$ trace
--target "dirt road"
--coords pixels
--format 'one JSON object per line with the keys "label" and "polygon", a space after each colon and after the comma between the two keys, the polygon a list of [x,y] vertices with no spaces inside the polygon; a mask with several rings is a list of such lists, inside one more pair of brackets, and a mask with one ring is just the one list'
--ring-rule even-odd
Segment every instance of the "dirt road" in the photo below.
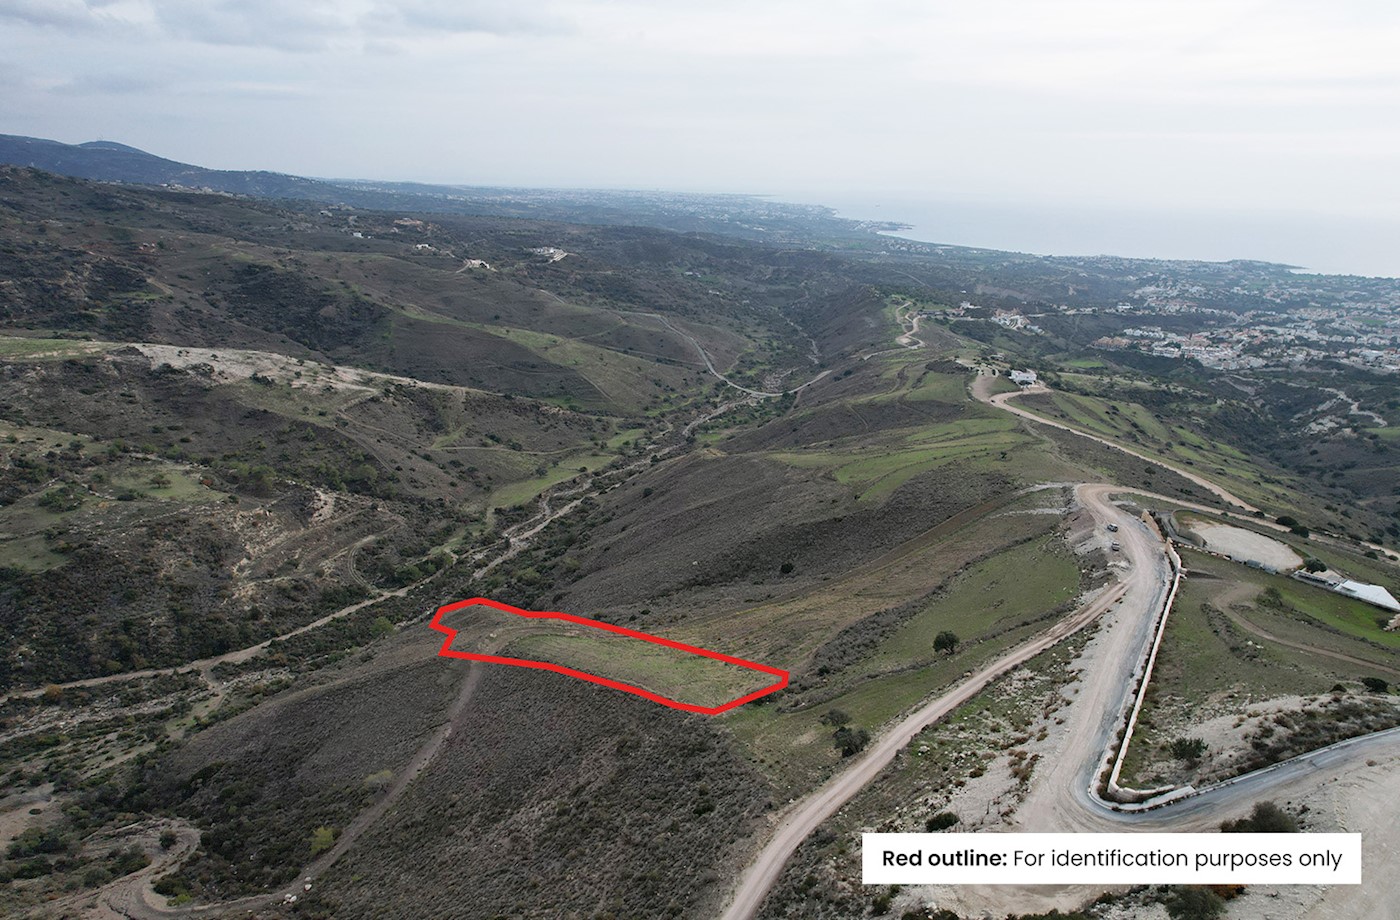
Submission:
{"label": "dirt road", "polygon": [[[742,875],[723,920],[751,920],[802,840],[868,785],[918,732],[979,693],[992,680],[1102,615],[1105,626],[1087,647],[1079,663],[1085,675],[1052,738],[1056,746],[1035,773],[1031,792],[1014,817],[1011,829],[1033,832],[1106,832],[1126,829],[1194,831],[1213,830],[1221,820],[1247,812],[1254,802],[1270,796],[1287,800],[1323,789],[1347,773],[1400,757],[1400,730],[1370,735],[1326,748],[1242,777],[1152,811],[1115,811],[1096,796],[1096,780],[1112,753],[1111,743],[1131,705],[1137,675],[1153,639],[1156,616],[1165,601],[1173,575],[1158,534],[1108,500],[1112,494],[1125,491],[1110,485],[1080,485],[1077,496],[1100,525],[1116,523],[1123,557],[1130,565],[1119,584],[1033,642],[984,667],[959,686],[928,703],[884,733],[846,769],[790,808],[779,820],[770,838]],[[1099,892],[1099,888],[1040,886],[1025,888],[996,886],[939,889],[937,904],[974,916],[1074,908]],[[1400,786],[1394,772],[1376,781]],[[1371,898],[1373,894],[1343,893],[1348,897]]]}
{"label": "dirt road", "polygon": [[[746,920],[755,916],[763,900],[780,875],[789,858],[806,837],[872,781],[917,734],[981,692],[989,683],[1063,640],[1102,615],[1120,600],[1131,595],[1133,603],[1146,603],[1162,585],[1154,582],[1151,569],[1099,593],[1094,599],[1038,637],[982,667],[955,688],[925,704],[885,732],[835,777],[801,800],[780,819],[770,839],[742,875],[735,892],[723,915],[723,920]],[[1121,529],[1136,525],[1135,519],[1107,502],[1108,486],[1081,486],[1081,498],[1098,519],[1118,521]]]}
{"label": "dirt road", "polygon": [[979,400],[1031,421],[1068,431],[1123,452],[1173,472],[1211,492],[1228,504],[1235,505],[1253,514],[1259,509],[1218,485],[1192,472],[1176,467],[1157,458],[1132,449],[1110,439],[1089,433],[1079,428],[1038,415],[1011,404],[1011,400],[1021,395],[1052,392],[1049,388],[1039,384],[1016,391],[992,395],[989,390],[993,377],[979,373],[971,387],[972,395]]}
{"label": "dirt road", "polygon": [[712,360],[698,339],[671,323],[669,319],[662,315],[654,313],[640,313],[640,314],[657,320],[686,341],[698,352],[709,373],[732,388],[755,397],[764,398],[774,398],[798,392],[814,384],[831,373],[831,370],[822,371],[804,383],[794,388],[780,392],[771,392],[756,390],[735,383],[717,369]]}

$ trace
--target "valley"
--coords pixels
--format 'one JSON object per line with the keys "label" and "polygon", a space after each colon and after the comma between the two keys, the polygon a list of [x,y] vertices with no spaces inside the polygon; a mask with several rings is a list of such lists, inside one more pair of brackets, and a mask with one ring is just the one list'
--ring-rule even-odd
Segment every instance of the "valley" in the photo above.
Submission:
{"label": "valley", "polygon": [[[887,253],[793,221],[778,240],[590,221],[500,215],[307,203],[96,183],[0,166],[0,620],[8,642],[0,664],[1,910],[12,916],[525,917],[808,917],[978,915],[1081,909],[1101,891],[967,888],[873,892],[858,884],[859,830],[1213,829],[1271,799],[1318,829],[1382,825],[1335,795],[1341,783],[1394,792],[1396,635],[1378,607],[1169,539],[1149,511],[1232,546],[1275,548],[1270,559],[1398,590],[1393,466],[1371,428],[1400,421],[1394,377],[1349,366],[1312,368],[1357,401],[1347,423],[1305,445],[1257,394],[1285,385],[1271,378],[1090,350],[1131,278],[1112,269],[973,250]],[[786,688],[710,718],[554,673],[439,657],[433,611],[469,597],[580,616],[783,669]],[[744,677],[553,625],[463,620],[459,648],[555,663],[709,707],[748,690]],[[1325,896],[1330,917],[1383,896],[1378,885]],[[992,314],[1034,300],[1040,333],[1011,329]],[[1064,310],[1065,276],[1094,271],[1095,277]],[[1118,734],[1132,712],[1137,721],[1113,787]],[[1291,916],[1307,916],[1323,894],[1290,892]],[[1230,908],[1251,911],[1276,893],[1251,887]],[[1023,390],[1006,373],[1030,365],[1043,383]],[[1214,268],[1153,265],[1206,282]],[[1130,790],[1188,789],[1168,804]],[[1200,756],[1172,754],[1199,726]],[[1336,387],[1294,380],[1326,405]]]}

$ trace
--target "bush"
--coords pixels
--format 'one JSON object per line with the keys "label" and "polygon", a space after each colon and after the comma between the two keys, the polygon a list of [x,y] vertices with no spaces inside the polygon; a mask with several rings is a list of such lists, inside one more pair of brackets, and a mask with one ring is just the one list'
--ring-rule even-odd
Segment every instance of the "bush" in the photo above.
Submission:
{"label": "bush", "polygon": [[871,738],[867,730],[859,728],[853,729],[844,725],[833,734],[833,741],[843,758],[852,756],[865,748]]}
{"label": "bush", "polygon": [[1171,755],[1177,760],[1189,763],[1198,762],[1207,749],[1207,744],[1200,738],[1177,738],[1170,743],[1169,748]]}
{"label": "bush", "polygon": [[1256,802],[1249,817],[1221,823],[1221,831],[1225,833],[1291,833],[1299,831],[1296,820],[1272,801]]}
{"label": "bush", "polygon": [[338,835],[337,831],[332,827],[322,826],[315,829],[311,836],[310,844],[311,856],[315,856],[332,847]]}
{"label": "bush", "polygon": [[1368,691],[1374,693],[1387,693],[1389,689],[1389,685],[1386,680],[1375,677],[1362,677],[1361,682]]}
{"label": "bush", "polygon": [[1172,920],[1213,920],[1221,915],[1225,908],[1225,901],[1209,889],[1198,886],[1185,886],[1175,890],[1165,903],[1166,908]]}
{"label": "bush", "polygon": [[926,829],[929,833],[941,831],[951,827],[959,823],[958,816],[950,812],[944,811],[935,814],[925,821]]}

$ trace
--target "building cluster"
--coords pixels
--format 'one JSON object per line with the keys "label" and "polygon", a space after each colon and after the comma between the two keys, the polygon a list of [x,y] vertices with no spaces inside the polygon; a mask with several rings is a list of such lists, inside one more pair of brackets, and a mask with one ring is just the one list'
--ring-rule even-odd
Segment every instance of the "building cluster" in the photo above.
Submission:
{"label": "building cluster", "polygon": [[1162,357],[1195,359],[1207,367],[1230,370],[1261,368],[1298,368],[1326,359],[1385,373],[1400,373],[1400,316],[1383,317],[1350,313],[1337,309],[1312,308],[1282,313],[1251,312],[1231,315],[1227,322],[1190,333],[1172,331],[1151,323],[1128,328],[1115,335],[1100,337],[1093,346],[1111,350],[1132,349]]}

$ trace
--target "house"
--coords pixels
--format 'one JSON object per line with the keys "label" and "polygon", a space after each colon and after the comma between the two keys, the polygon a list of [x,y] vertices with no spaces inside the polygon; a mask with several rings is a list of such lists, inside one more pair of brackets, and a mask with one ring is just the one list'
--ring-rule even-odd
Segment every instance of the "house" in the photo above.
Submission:
{"label": "house", "polygon": [[1400,603],[1382,586],[1349,581],[1343,581],[1332,589],[1337,592],[1363,601],[1380,608],[1394,612],[1400,612]]}
{"label": "house", "polygon": [[1035,372],[1031,370],[1011,370],[1009,374],[1011,381],[1021,386],[1029,386],[1034,385],[1037,381],[1037,376]]}

